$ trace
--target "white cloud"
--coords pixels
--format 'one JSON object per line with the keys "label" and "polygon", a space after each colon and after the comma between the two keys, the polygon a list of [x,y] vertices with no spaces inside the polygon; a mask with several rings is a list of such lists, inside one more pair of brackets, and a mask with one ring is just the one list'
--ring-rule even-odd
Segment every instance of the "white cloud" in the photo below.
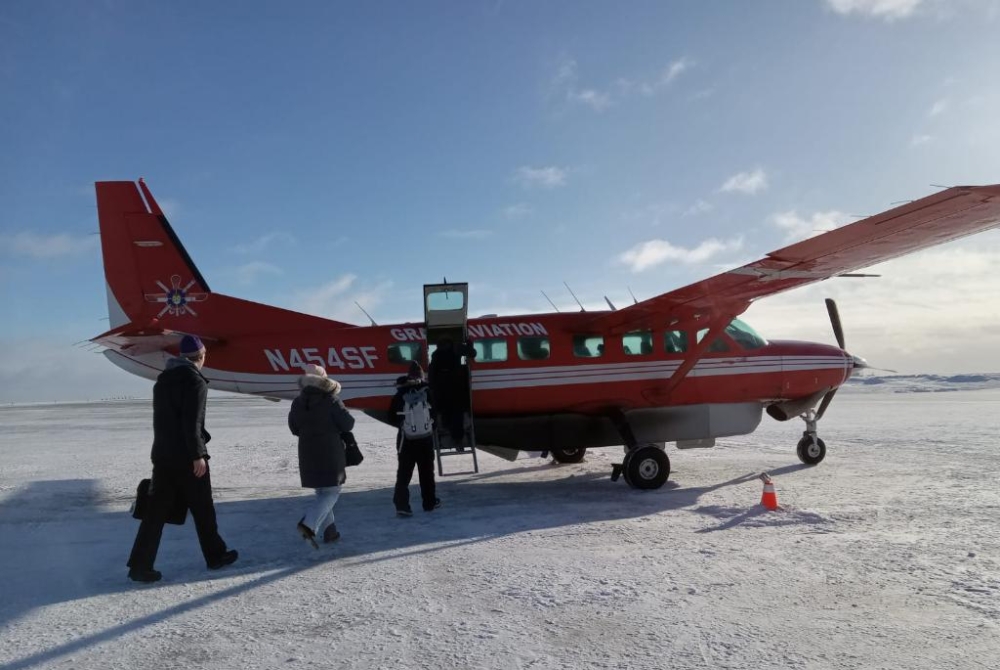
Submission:
{"label": "white cloud", "polygon": [[466,240],[480,240],[491,236],[494,233],[490,230],[480,229],[460,230],[454,229],[439,232],[439,236],[444,238]]}
{"label": "white cloud", "polygon": [[358,277],[353,274],[345,274],[339,278],[315,288],[299,290],[292,299],[292,309],[319,316],[349,323],[368,322],[354,302],[360,303],[369,313],[375,314],[376,310],[390,293],[394,284],[390,281],[385,281],[373,286],[365,287],[354,286]]}
{"label": "white cloud", "polygon": [[232,247],[231,251],[241,254],[256,254],[268,249],[276,245],[292,245],[297,241],[291,234],[281,231],[271,232],[259,237],[253,241],[240,243]]}
{"label": "white cloud", "polygon": [[510,220],[520,219],[528,216],[533,213],[533,208],[529,205],[525,203],[517,203],[504,208],[503,213],[504,217]]}
{"label": "white cloud", "polygon": [[64,233],[47,235],[27,231],[13,234],[0,233],[0,253],[5,253],[9,255],[26,256],[36,259],[49,259],[83,254],[98,249],[101,240],[98,235],[81,236]]}
{"label": "white cloud", "polygon": [[890,21],[906,18],[912,15],[923,0],[826,0],[828,6],[837,13],[844,15],[857,14],[869,17],[880,18]]}
{"label": "white cloud", "polygon": [[745,318],[766,337],[834,343],[834,339],[823,301],[827,296],[837,300],[849,352],[866,358],[874,366],[910,373],[1000,372],[1000,311],[996,310],[994,297],[1000,293],[1000,276],[994,270],[1000,262],[1000,234],[992,232],[864,269],[882,276],[877,278],[833,279],[762,300],[753,305]]}
{"label": "white cloud", "polygon": [[686,209],[683,213],[686,216],[695,216],[714,210],[714,205],[711,203],[701,199],[700,199]]}
{"label": "white cloud", "polygon": [[928,112],[928,116],[932,118],[940,115],[946,112],[950,106],[950,102],[948,98],[936,100]]}
{"label": "white cloud", "polygon": [[609,94],[592,89],[586,89],[580,91],[570,90],[567,94],[568,99],[572,101],[587,105],[596,111],[602,112],[613,104]]}
{"label": "white cloud", "polygon": [[567,170],[553,166],[536,168],[527,166],[523,166],[516,169],[513,178],[516,182],[527,188],[537,187],[549,189],[565,186],[567,182],[568,174]]}
{"label": "white cloud", "polygon": [[261,261],[252,261],[236,268],[233,272],[238,282],[243,285],[250,285],[255,283],[262,276],[269,275],[274,276],[283,274],[282,270],[277,266]]}
{"label": "white cloud", "polygon": [[671,83],[673,81],[692,66],[694,62],[684,57],[683,57],[669,64],[661,76],[660,82],[664,85]]}
{"label": "white cloud", "polygon": [[556,95],[565,97],[571,103],[585,105],[598,112],[602,112],[616,104],[623,98],[630,95],[639,94],[646,96],[652,96],[668,86],[694,65],[694,61],[686,56],[677,59],[667,65],[658,76],[651,79],[632,79],[620,76],[615,82],[616,91],[605,90],[592,86],[580,86],[577,63],[574,59],[566,58],[561,62],[552,81],[552,88]]}
{"label": "white cloud", "polygon": [[751,172],[741,172],[727,179],[724,184],[720,187],[720,191],[725,192],[738,192],[751,195],[766,189],[768,185],[767,176],[763,169],[758,168]]}
{"label": "white cloud", "polygon": [[912,137],[910,143],[910,147],[915,147],[931,142],[934,138],[934,136],[926,134],[917,134]]}
{"label": "white cloud", "polygon": [[700,263],[706,261],[720,253],[739,249],[742,245],[742,238],[723,241],[712,238],[704,241],[696,247],[691,249],[675,246],[665,240],[657,239],[644,242],[637,245],[618,256],[618,262],[627,265],[635,274],[669,261],[674,261],[686,264]]}
{"label": "white cloud", "polygon": [[817,212],[806,218],[800,217],[795,210],[774,214],[771,222],[786,233],[786,241],[796,241],[808,238],[837,228],[851,221],[852,217],[847,214],[837,211]]}

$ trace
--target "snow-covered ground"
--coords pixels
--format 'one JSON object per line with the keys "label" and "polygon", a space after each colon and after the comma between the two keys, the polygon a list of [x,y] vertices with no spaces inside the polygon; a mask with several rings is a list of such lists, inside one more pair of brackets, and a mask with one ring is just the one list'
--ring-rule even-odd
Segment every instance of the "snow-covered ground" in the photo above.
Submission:
{"label": "snow-covered ground", "polygon": [[[535,458],[510,463],[482,454],[480,474],[441,479],[442,509],[398,520],[390,503],[395,463],[391,430],[360,416],[356,431],[367,459],[351,472],[336,514],[344,538],[315,552],[294,532],[305,494],[298,486],[294,443],[284,424],[288,403],[210,399],[208,421],[221,532],[242,555],[236,565],[216,573],[205,570],[192,526],[167,526],[158,562],[165,581],[144,587],[127,581],[125,561],[138,523],[126,513],[138,479],[147,474],[151,416],[148,402],[0,407],[0,668],[240,668],[319,667],[400,668],[1000,668],[1000,390],[904,394],[845,388],[820,426],[831,453],[820,467],[806,468],[793,455],[802,422],[776,423],[766,417],[755,435],[724,440],[713,450],[680,452],[668,447],[675,470],[664,489],[645,493],[608,480],[619,449],[596,450],[580,465],[555,466]],[[772,473],[783,510],[768,513],[759,506],[762,470]]]}

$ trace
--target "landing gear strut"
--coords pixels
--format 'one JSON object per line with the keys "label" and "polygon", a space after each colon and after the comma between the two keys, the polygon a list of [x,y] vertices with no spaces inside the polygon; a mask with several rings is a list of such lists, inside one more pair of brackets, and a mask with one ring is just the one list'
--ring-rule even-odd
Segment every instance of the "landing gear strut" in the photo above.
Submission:
{"label": "landing gear strut", "polygon": [[817,426],[819,415],[813,410],[809,410],[800,416],[806,422],[806,429],[797,445],[797,454],[801,462],[808,465],[815,465],[821,462],[825,458],[826,452],[826,446],[823,440],[817,436]]}

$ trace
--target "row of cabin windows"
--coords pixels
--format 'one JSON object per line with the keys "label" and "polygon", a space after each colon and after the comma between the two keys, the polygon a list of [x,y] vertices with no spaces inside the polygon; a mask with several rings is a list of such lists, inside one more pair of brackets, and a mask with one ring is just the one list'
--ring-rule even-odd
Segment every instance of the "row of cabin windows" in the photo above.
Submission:
{"label": "row of cabin windows", "polygon": [[[549,338],[544,336],[523,336],[516,339],[516,356],[522,360],[544,360],[550,358],[551,350]],[[500,362],[508,360],[508,340],[504,338],[480,338],[472,343],[475,349],[477,362]],[[654,332],[647,330],[625,333],[621,339],[622,349],[625,355],[637,356],[654,354]],[[602,335],[580,334],[573,336],[572,347],[574,355],[581,358],[599,358],[605,354],[605,339]],[[735,319],[726,329],[726,334],[744,349],[755,349],[764,346],[768,343],[748,326]],[[411,361],[422,361],[422,343],[409,342],[389,345],[389,362],[407,364]],[[672,330],[664,333],[661,351],[667,354],[683,354],[690,348],[688,332]],[[709,347],[708,352],[726,352],[732,350],[729,341],[718,336]],[[702,329],[696,332],[696,342],[701,342],[709,329]]]}

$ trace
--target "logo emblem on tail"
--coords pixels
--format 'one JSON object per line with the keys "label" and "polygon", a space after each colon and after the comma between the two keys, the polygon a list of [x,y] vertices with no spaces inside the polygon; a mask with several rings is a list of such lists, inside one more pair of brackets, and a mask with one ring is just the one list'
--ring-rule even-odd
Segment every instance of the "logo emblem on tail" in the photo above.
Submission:
{"label": "logo emblem on tail", "polygon": [[157,319],[168,313],[174,316],[180,316],[187,313],[197,317],[197,313],[188,303],[205,301],[208,297],[208,293],[196,292],[189,294],[188,290],[195,284],[194,278],[184,286],[180,286],[182,281],[180,275],[172,275],[170,279],[171,287],[169,288],[157,279],[156,284],[165,292],[153,294],[145,294],[146,302],[165,303],[163,308],[157,315]]}

